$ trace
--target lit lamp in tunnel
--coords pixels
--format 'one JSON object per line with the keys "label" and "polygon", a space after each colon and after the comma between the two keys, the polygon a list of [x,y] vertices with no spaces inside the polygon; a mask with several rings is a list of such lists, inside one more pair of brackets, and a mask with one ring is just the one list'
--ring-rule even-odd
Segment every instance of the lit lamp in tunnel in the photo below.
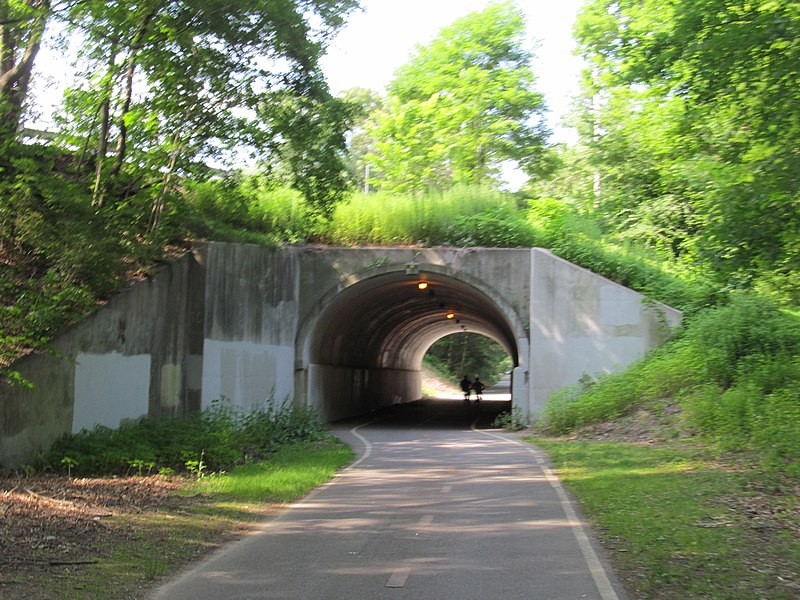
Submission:
{"label": "lit lamp in tunnel", "polygon": [[446,316],[446,318],[450,320],[455,318],[455,312],[452,310],[448,310],[445,316]]}
{"label": "lit lamp in tunnel", "polygon": [[420,280],[417,284],[418,290],[423,291],[427,289],[429,285],[427,281],[423,280]]}

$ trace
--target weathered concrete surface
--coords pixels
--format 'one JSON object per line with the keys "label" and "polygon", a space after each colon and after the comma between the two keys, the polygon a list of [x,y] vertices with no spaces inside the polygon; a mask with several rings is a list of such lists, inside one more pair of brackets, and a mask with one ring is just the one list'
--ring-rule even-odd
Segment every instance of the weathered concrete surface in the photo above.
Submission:
{"label": "weathered concrete surface", "polygon": [[192,365],[202,352],[202,313],[204,272],[191,254],[162,268],[151,278],[138,283],[115,297],[91,317],[71,330],[57,337],[54,344],[57,353],[31,355],[16,362],[13,367],[35,385],[32,390],[0,384],[0,463],[8,465],[23,464],[48,447],[61,435],[100,425],[118,427],[123,421],[149,415],[180,415],[199,408],[199,379],[190,377]]}
{"label": "weathered concrete surface", "polygon": [[662,343],[669,335],[670,330],[680,322],[680,312],[655,302],[648,302],[642,295],[562,259],[545,250],[533,248],[530,284],[530,356],[531,394],[536,407],[541,407],[552,392],[577,382],[582,376],[618,371],[641,357],[650,349]]}
{"label": "weathered concrete surface", "polygon": [[[268,247],[249,245],[212,243],[195,247],[193,252],[115,298],[85,322],[56,340],[59,356],[30,356],[14,366],[36,385],[33,390],[0,388],[0,462],[20,465],[63,433],[101,425],[115,427],[128,418],[186,414],[223,397],[245,410],[290,399],[316,408],[324,419],[335,420],[421,397],[421,358],[436,339],[462,331],[481,333],[502,344],[513,362],[512,400],[529,418],[538,415],[550,393],[587,375],[620,369],[666,338],[663,323],[677,324],[680,312],[645,300],[641,295],[539,249],[515,249]],[[424,291],[416,285],[423,280],[429,285]]]}

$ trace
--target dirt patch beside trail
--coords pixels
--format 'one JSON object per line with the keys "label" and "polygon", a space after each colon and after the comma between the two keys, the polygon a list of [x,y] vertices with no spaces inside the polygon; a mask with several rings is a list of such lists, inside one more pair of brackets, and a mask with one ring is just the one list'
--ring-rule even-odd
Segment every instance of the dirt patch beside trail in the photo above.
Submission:
{"label": "dirt patch beside trail", "polygon": [[43,577],[52,578],[95,562],[113,539],[131,534],[126,527],[115,524],[113,517],[129,514],[138,514],[192,501],[176,497],[172,492],[181,486],[180,480],[160,477],[131,477],[107,479],[77,479],[55,476],[38,476],[24,478],[0,477],[0,598],[41,598],[36,582]]}

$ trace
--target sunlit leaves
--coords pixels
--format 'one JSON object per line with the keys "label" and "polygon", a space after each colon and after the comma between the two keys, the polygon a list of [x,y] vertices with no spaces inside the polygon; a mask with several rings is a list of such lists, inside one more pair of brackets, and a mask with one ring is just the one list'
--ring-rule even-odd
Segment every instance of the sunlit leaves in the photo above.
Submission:
{"label": "sunlit leaves", "polygon": [[541,153],[544,140],[544,131],[540,122],[544,108],[542,96],[534,90],[535,78],[530,66],[531,55],[524,49],[525,24],[521,12],[509,3],[499,3],[458,20],[444,30],[428,45],[419,47],[409,62],[398,70],[388,89],[389,99],[369,130],[376,140],[374,153],[370,159],[382,175],[378,182],[382,187],[398,191],[410,191],[433,187],[447,187],[454,184],[488,184],[497,177],[500,163],[508,159],[517,160],[526,167],[531,165]]}
{"label": "sunlit leaves", "polygon": [[[800,244],[800,45],[800,4],[794,2],[723,0],[594,0],[586,5],[576,26],[581,51],[590,63],[587,91],[596,100],[588,111],[584,139],[594,150],[592,159],[603,180],[597,205],[606,221],[631,236],[645,233],[642,217],[661,213],[668,202],[674,207],[668,213],[691,216],[691,226],[670,234],[667,225],[660,233],[676,236],[677,248],[693,248],[691,256],[731,285],[751,285],[759,280],[777,282],[776,273],[787,275],[800,268],[794,249]],[[792,289],[784,286],[780,292],[791,297]],[[663,110],[672,105],[671,115]]]}

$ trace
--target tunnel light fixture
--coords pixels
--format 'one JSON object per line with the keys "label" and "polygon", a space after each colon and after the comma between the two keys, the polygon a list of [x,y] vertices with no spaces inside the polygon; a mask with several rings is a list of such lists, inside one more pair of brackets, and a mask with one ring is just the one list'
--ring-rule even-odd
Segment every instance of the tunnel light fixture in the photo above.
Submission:
{"label": "tunnel light fixture", "polygon": [[446,316],[447,319],[454,319],[455,317],[456,316],[454,311],[452,310],[448,310],[445,316]]}
{"label": "tunnel light fixture", "polygon": [[426,290],[429,286],[428,282],[424,280],[420,280],[417,284],[418,290],[422,291]]}

